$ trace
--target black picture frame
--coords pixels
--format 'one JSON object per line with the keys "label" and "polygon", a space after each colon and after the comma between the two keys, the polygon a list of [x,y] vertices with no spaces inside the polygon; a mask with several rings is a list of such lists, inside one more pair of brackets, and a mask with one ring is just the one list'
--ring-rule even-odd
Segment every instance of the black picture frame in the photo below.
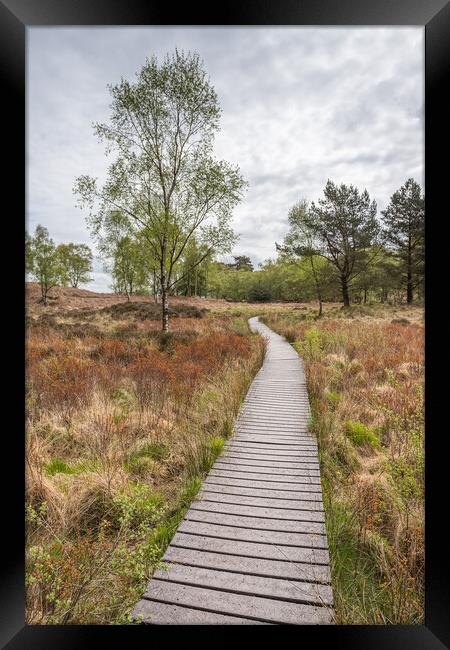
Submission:
{"label": "black picture frame", "polygon": [[[3,415],[10,420],[3,428],[3,513],[1,604],[1,647],[31,649],[106,647],[107,637],[120,646],[155,643],[155,636],[161,628],[139,626],[25,626],[24,595],[24,474],[23,406],[24,328],[22,308],[24,256],[22,215],[25,207],[25,62],[26,28],[39,25],[419,25],[425,26],[425,81],[426,313],[426,589],[425,626],[304,626],[290,630],[294,640],[302,646],[319,643],[332,648],[394,649],[398,648],[436,650],[450,646],[450,610],[449,545],[445,527],[448,505],[448,457],[445,453],[447,392],[445,351],[448,346],[447,322],[441,314],[442,295],[437,289],[445,273],[447,240],[442,234],[448,212],[446,192],[448,143],[445,73],[449,63],[450,5],[444,0],[280,0],[272,2],[255,0],[226,2],[213,8],[189,3],[175,7],[165,3],[111,0],[0,0],[0,68],[2,79],[3,140],[10,137],[10,146],[3,145],[4,172],[3,199],[11,198],[11,208],[2,210],[8,231],[7,248],[13,252],[13,265],[19,267],[8,284],[8,296],[14,296],[18,309],[8,310],[6,339],[12,362],[3,368],[8,380],[3,393]],[[184,643],[200,634],[203,628],[177,628],[169,630],[182,632]],[[283,628],[264,627],[265,634],[278,634]],[[238,631],[253,634],[256,627]],[[227,627],[225,635],[236,628]]]}

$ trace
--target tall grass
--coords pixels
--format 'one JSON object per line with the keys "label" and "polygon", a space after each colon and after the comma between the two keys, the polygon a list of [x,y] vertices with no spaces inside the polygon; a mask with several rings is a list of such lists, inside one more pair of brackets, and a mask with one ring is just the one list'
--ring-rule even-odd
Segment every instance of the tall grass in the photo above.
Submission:
{"label": "tall grass", "polygon": [[91,328],[83,333],[82,315],[78,317],[80,330],[74,335],[72,323],[56,322],[30,324],[27,333],[27,435],[26,448],[27,508],[27,623],[88,624],[124,623],[129,621],[129,613],[161,558],[180,520],[231,430],[238,408],[263,357],[263,343],[229,315],[198,319],[177,318],[170,336],[163,339],[154,331],[157,324],[149,322],[130,323],[107,321],[103,312],[99,321],[89,313]]}
{"label": "tall grass", "polygon": [[327,318],[317,321],[299,318],[295,314],[269,313],[264,318],[266,323],[288,338],[304,359],[313,415],[311,429],[318,436],[325,509],[337,622],[342,624],[393,623],[424,623],[424,439],[423,386],[424,370],[423,327],[419,320],[412,323],[405,319],[395,323],[386,307],[383,320],[378,312],[375,319],[358,320],[351,309],[347,318]]}

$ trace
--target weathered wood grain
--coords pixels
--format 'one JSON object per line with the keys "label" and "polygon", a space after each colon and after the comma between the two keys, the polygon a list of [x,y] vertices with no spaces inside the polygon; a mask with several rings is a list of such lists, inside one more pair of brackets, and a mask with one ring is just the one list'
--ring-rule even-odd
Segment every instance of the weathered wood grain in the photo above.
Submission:
{"label": "weathered wood grain", "polygon": [[279,600],[309,604],[332,605],[332,594],[330,586],[321,584],[290,579],[286,580],[267,576],[263,577],[235,572],[225,571],[207,568],[186,566],[174,563],[169,565],[164,569],[157,570],[154,575],[155,579],[226,591],[226,592],[275,598]]}
{"label": "weathered wood grain", "polygon": [[215,613],[234,615],[239,612],[245,618],[266,622],[284,624],[331,623],[332,615],[329,607],[293,603],[275,599],[244,594],[240,594],[194,586],[153,579],[144,595],[144,598],[174,604],[188,606],[194,609],[206,609]]}
{"label": "weathered wood grain", "polygon": [[164,557],[165,562],[177,563],[226,571],[245,573],[257,576],[268,576],[278,578],[314,582],[325,584],[330,584],[331,581],[329,567],[325,565],[310,564],[297,562],[290,562],[232,555],[226,555],[219,553],[213,553],[191,549],[169,546]]}
{"label": "weathered wood grain", "polygon": [[317,533],[325,535],[325,527],[323,523],[269,518],[237,514],[227,514],[220,512],[216,512],[209,510],[199,510],[192,507],[186,517],[186,521],[199,522],[211,524],[221,524],[227,526],[232,526],[260,530],[292,532],[297,533]]}
{"label": "weathered wood grain", "polygon": [[324,522],[324,515],[322,511],[308,510],[298,510],[286,508],[267,507],[251,505],[251,506],[232,503],[228,503],[221,501],[211,501],[202,499],[194,502],[191,507],[190,512],[198,511],[217,512],[217,513],[243,515],[254,517],[283,520],[308,522]]}

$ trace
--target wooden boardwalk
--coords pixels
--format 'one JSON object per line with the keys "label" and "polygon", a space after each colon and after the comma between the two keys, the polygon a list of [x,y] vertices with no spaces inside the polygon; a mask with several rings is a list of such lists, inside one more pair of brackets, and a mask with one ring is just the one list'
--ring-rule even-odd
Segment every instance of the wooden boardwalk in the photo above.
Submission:
{"label": "wooden boardwalk", "polygon": [[198,496],[183,519],[163,558],[168,567],[155,572],[142,598],[133,611],[133,618],[148,624],[327,624],[333,622],[332,593],[316,439],[307,431],[309,405],[302,362],[293,348],[280,336],[252,317],[250,327],[269,339],[264,363],[251,385],[234,428],[235,432],[211,470]]}

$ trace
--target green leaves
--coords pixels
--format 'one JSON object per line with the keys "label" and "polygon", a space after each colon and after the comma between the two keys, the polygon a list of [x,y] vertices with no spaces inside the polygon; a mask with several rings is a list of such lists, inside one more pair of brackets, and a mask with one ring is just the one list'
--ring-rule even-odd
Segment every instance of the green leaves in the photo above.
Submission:
{"label": "green leaves", "polygon": [[90,282],[89,273],[92,269],[92,252],[86,244],[79,244],[69,243],[56,246],[50,237],[48,231],[45,227],[37,225],[34,237],[26,233],[26,269],[41,286],[42,302],[47,303],[48,293],[52,287],[58,285],[76,287],[81,283]]}
{"label": "green leaves", "polygon": [[305,220],[308,227],[314,231],[326,252],[339,269],[352,265],[353,256],[355,252],[371,246],[377,238],[379,231],[379,225],[376,219],[376,202],[370,200],[367,190],[360,192],[355,186],[342,184],[338,186],[328,179],[324,191],[324,198],[318,200],[318,206],[313,202]]}
{"label": "green leaves", "polygon": [[[115,159],[109,168],[106,183],[100,188],[90,176],[81,176],[76,180],[74,191],[79,198],[79,205],[89,209],[88,225],[106,257],[111,258],[111,252],[123,237],[130,237],[141,246],[147,245],[149,271],[155,273],[164,295],[186,275],[178,273],[179,265],[183,262],[188,241],[195,235],[201,250],[199,257],[191,261],[191,269],[196,268],[212,252],[229,252],[236,239],[230,225],[233,209],[242,198],[245,184],[238,167],[212,157],[213,138],[219,127],[220,109],[214,87],[210,83],[198,54],[176,50],[159,63],[155,56],[147,60],[132,82],[124,80],[108,87],[112,98],[110,119],[108,123],[94,125],[95,133],[107,146],[107,154],[115,153]],[[119,214],[120,220],[111,216]]]}
{"label": "green leaves", "polygon": [[59,245],[56,250],[58,256],[61,264],[61,278],[63,286],[69,286],[76,288],[79,284],[83,284],[91,281],[89,274],[92,270],[92,264],[93,256],[89,247],[85,244],[78,244],[71,243]]}
{"label": "green leaves", "polygon": [[400,282],[407,287],[408,302],[412,302],[412,290],[422,282],[424,274],[424,228],[425,212],[424,199],[420,185],[411,178],[406,181],[404,185],[392,195],[389,205],[382,213],[383,221],[383,239],[399,263]]}
{"label": "green leaves", "polygon": [[27,269],[35,280],[40,283],[42,300],[46,305],[49,290],[54,286],[62,282],[63,272],[61,261],[54,243],[45,227],[38,225],[36,228],[34,237],[26,235],[26,257]]}

